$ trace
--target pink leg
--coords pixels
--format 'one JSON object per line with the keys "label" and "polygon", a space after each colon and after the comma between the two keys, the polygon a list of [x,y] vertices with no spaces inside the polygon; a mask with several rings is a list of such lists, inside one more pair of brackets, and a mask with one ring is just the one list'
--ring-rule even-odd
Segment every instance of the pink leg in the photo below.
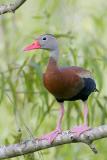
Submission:
{"label": "pink leg", "polygon": [[77,137],[78,136],[84,132],[90,130],[90,127],[89,129],[87,120],[88,114],[88,108],[86,100],[84,103],[84,124],[73,128],[72,130],[71,128],[71,132],[76,133]]}
{"label": "pink leg", "polygon": [[87,119],[88,115],[88,109],[87,102],[84,102],[84,125],[88,125]]}
{"label": "pink leg", "polygon": [[58,117],[59,117],[57,123],[56,129],[50,133],[42,136],[40,139],[43,140],[41,139],[45,139],[50,143],[52,143],[55,138],[56,138],[59,133],[61,133],[62,129],[61,131],[61,126],[62,120],[64,113],[64,104],[62,103],[60,103],[61,107],[60,105],[60,113]]}

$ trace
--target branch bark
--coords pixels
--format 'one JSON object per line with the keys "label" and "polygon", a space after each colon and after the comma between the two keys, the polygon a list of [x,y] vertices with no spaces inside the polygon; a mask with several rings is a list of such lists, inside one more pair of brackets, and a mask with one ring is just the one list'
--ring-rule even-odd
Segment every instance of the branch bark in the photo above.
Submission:
{"label": "branch bark", "polygon": [[57,137],[52,144],[49,144],[46,140],[32,139],[24,141],[18,144],[13,144],[6,146],[1,146],[0,149],[0,159],[12,158],[13,157],[19,156],[30,153],[45,149],[53,147],[60,145],[71,143],[76,143],[81,142],[86,144],[89,145],[89,146],[94,153],[97,153],[97,151],[95,147],[92,143],[94,141],[99,139],[106,138],[107,136],[107,125],[103,125],[92,129],[82,134],[78,137],[73,133],[72,134],[70,130],[64,131],[60,134]]}
{"label": "branch bark", "polygon": [[11,4],[6,4],[0,5],[0,15],[4,14],[8,12],[15,12],[21,5],[27,1],[28,0],[16,0],[16,2]]}

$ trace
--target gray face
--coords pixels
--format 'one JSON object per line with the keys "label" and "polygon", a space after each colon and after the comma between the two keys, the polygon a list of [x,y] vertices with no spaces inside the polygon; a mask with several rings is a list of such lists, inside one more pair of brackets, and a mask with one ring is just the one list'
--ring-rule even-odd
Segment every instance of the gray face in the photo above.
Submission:
{"label": "gray face", "polygon": [[57,41],[55,37],[54,36],[49,34],[44,34],[46,35],[41,35],[41,36],[37,38],[39,39],[37,39],[40,44],[42,49],[52,50],[50,51],[55,50],[59,47],[58,46]]}

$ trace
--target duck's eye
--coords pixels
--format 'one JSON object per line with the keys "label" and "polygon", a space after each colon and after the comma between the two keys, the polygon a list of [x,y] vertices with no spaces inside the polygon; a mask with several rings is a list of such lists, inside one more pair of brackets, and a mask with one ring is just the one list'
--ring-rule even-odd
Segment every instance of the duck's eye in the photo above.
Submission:
{"label": "duck's eye", "polygon": [[43,40],[46,40],[46,37],[43,37]]}

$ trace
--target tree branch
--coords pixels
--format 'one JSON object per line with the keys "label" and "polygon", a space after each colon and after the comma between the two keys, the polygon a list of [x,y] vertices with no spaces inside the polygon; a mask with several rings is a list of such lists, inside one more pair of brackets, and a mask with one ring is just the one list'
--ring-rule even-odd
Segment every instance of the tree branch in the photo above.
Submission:
{"label": "tree branch", "polygon": [[64,131],[60,134],[57,137],[52,144],[50,144],[45,140],[33,139],[24,141],[18,144],[13,144],[6,146],[1,146],[0,149],[0,159],[4,159],[14,157],[19,156],[30,153],[45,149],[53,147],[60,145],[71,143],[74,143],[81,142],[86,144],[89,145],[89,146],[94,153],[97,153],[97,151],[95,147],[92,143],[93,141],[107,137],[107,125],[103,125],[92,129],[82,134],[78,137],[76,137],[76,135],[69,130],[68,131]]}
{"label": "tree branch", "polygon": [[26,3],[24,2],[28,0],[16,0],[16,2],[12,4],[6,4],[0,5],[0,15],[4,14],[8,12],[14,12],[24,3]]}

